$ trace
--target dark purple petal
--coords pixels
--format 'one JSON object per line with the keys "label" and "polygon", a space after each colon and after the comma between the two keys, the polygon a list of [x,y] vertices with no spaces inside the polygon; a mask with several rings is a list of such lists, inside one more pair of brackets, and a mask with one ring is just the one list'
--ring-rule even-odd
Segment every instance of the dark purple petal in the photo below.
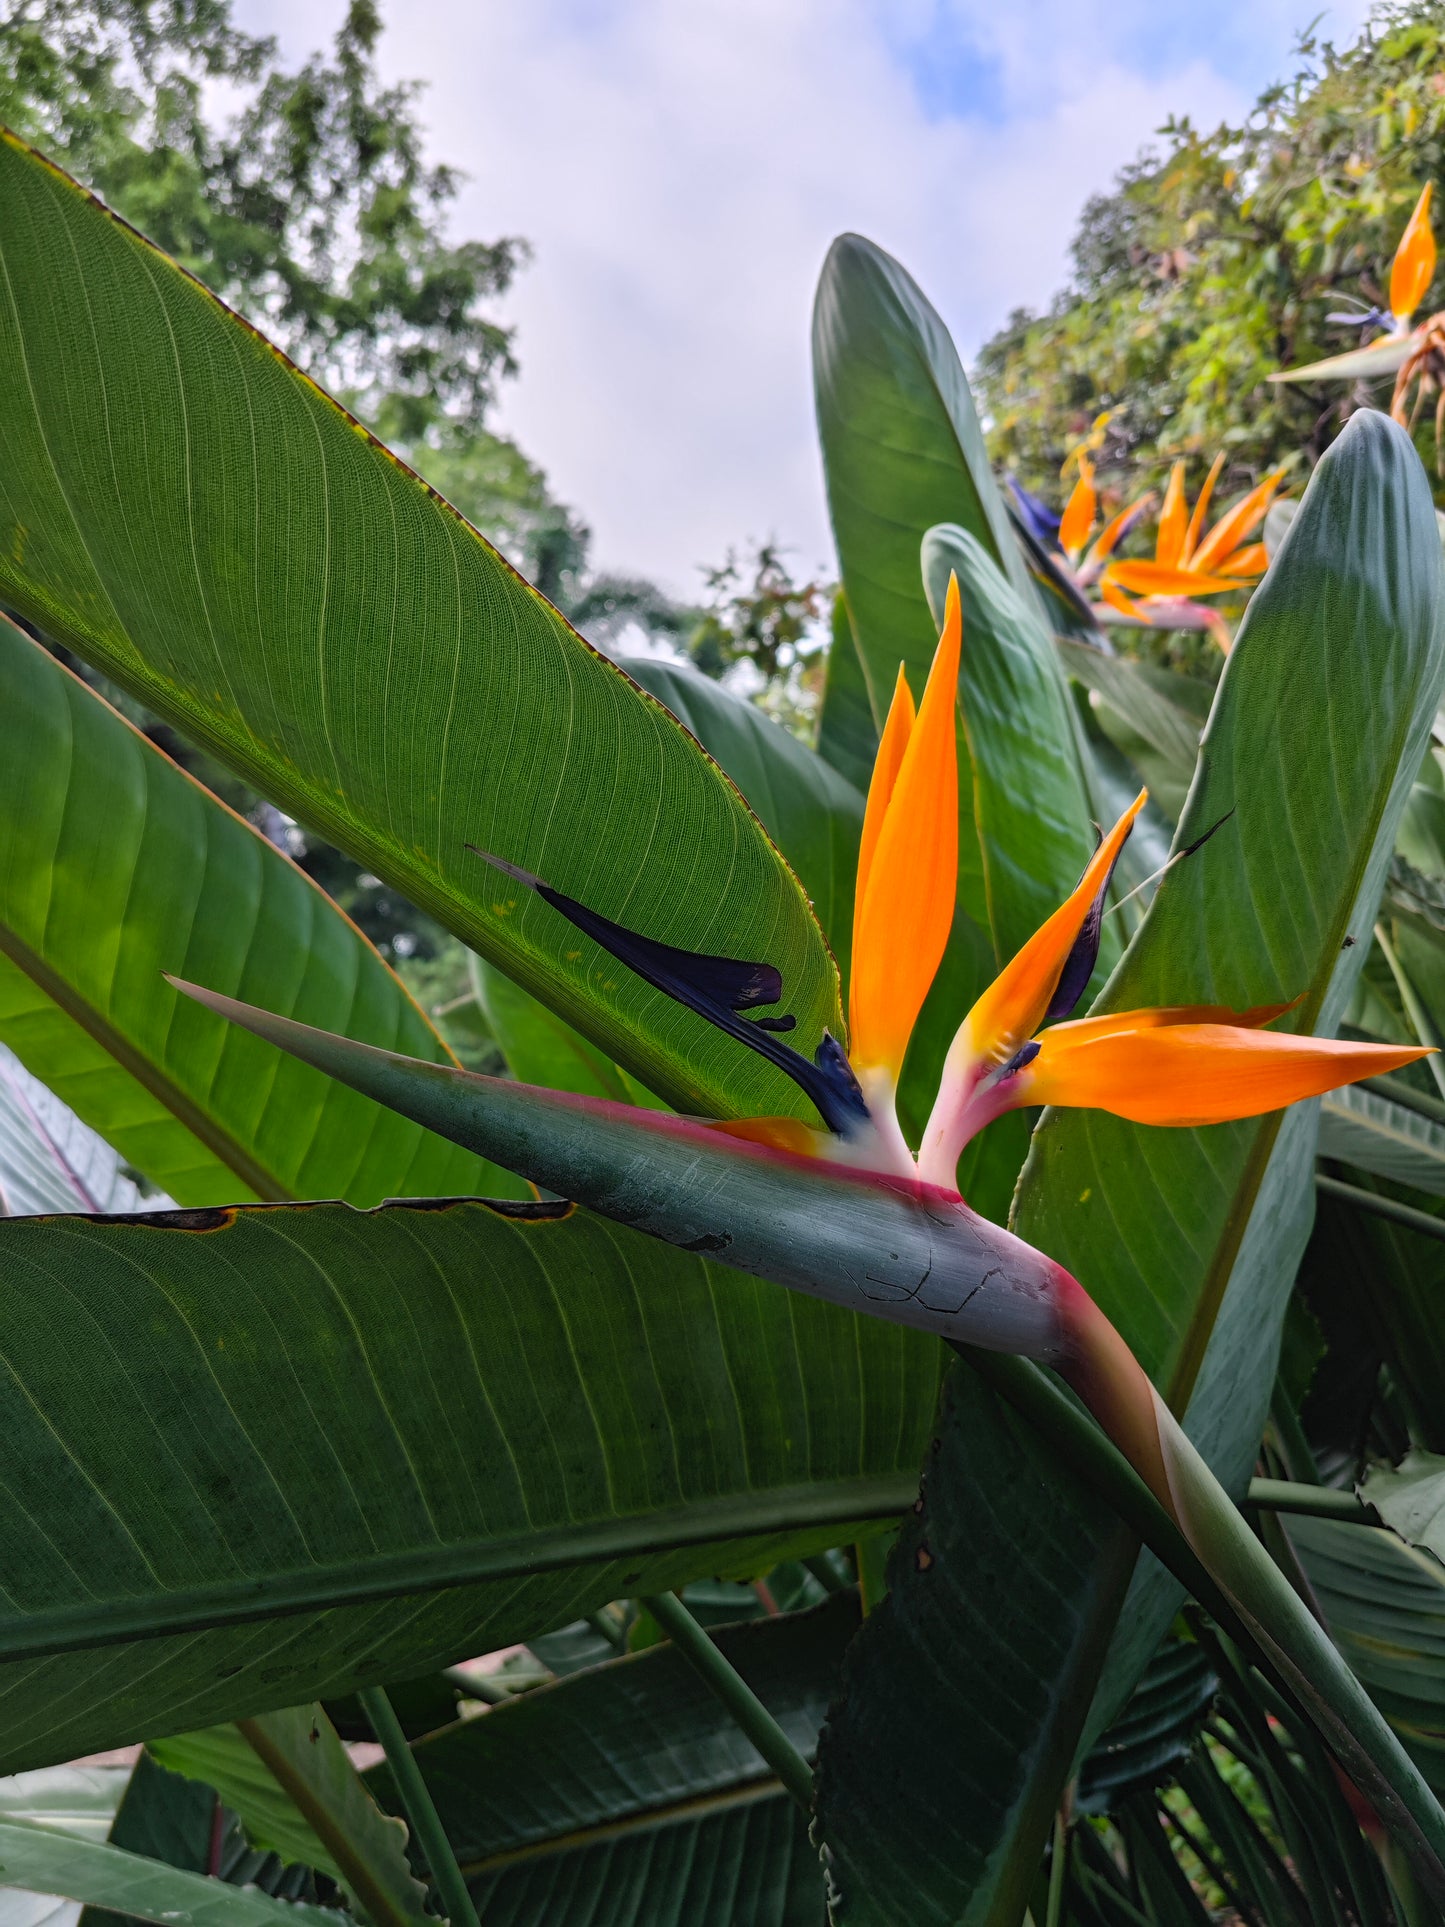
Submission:
{"label": "dark purple petal", "polygon": [[779,1002],[783,993],[781,973],[770,964],[687,951],[631,931],[560,892],[535,875],[468,844],[476,855],[531,890],[653,987],[692,1010],[781,1069],[809,1096],[829,1129],[844,1138],[853,1134],[870,1115],[842,1048],[826,1031],[813,1062],[778,1040],[775,1033],[794,1029],[797,1019],[789,1014],[748,1021],[738,1013]]}
{"label": "dark purple petal", "polygon": [[1050,510],[1045,503],[1010,475],[1006,479],[1020,518],[1036,541],[1045,547],[1056,546],[1061,517]]}

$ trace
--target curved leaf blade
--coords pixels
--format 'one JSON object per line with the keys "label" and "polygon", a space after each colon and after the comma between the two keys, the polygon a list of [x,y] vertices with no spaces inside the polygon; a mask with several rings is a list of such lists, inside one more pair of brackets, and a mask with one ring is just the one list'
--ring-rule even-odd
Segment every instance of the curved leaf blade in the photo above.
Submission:
{"label": "curved leaf blade", "polygon": [[1445,1127],[1422,1113],[1362,1087],[1346,1087],[1322,1099],[1319,1155],[1355,1165],[1364,1170],[1439,1197],[1445,1197]]}
{"label": "curved leaf blade", "polygon": [[1349,1663],[1437,1795],[1445,1795],[1445,1613],[1445,1571],[1431,1554],[1415,1550],[1385,1530],[1304,1518],[1289,1521],[1289,1536],[1298,1552],[1331,1633]]}
{"label": "curved leaf blade", "polygon": [[829,505],[849,612],[877,723],[885,717],[900,659],[920,693],[938,638],[918,570],[919,544],[929,527],[955,522],[974,534],[1023,600],[1034,592],[994,481],[962,364],[944,323],[900,263],[856,233],[835,240],[820,275],[813,317],[815,399]]}
{"label": "curved leaf blade", "polygon": [[256,1207],[122,1219],[0,1220],[0,1419],[12,1444],[12,1474],[0,1499],[0,1684],[7,1706],[0,1765],[12,1769],[349,1691],[535,1635],[616,1598],[725,1572],[749,1575],[792,1553],[815,1551],[908,1504],[938,1384],[940,1348],[914,1332],[869,1324],[566,1207],[458,1202],[356,1212],[343,1205]]}
{"label": "curved leaf blade", "polygon": [[504,912],[469,842],[498,852],[615,919],[688,949],[766,959],[778,967],[808,1048],[841,1023],[837,977],[801,889],[733,787],[664,709],[584,641],[468,525],[236,317],[57,170],[9,136],[0,145],[0,434],[8,454],[0,497],[0,595],[397,887],[678,1107],[713,1114],[807,1111],[787,1079],[633,979],[535,904]]}
{"label": "curved leaf blade", "polygon": [[425,1887],[413,1876],[406,1854],[407,1828],[402,1820],[381,1811],[362,1779],[322,1707],[313,1703],[151,1743],[150,1752],[164,1768],[207,1783],[239,1817],[249,1839],[260,1848],[327,1873],[344,1887],[374,1927],[427,1920]]}
{"label": "curved leaf blade", "polygon": [[[183,1205],[334,1195],[365,1206],[396,1194],[520,1193],[511,1176],[236,1032],[177,996],[162,974],[188,963],[215,982],[227,982],[435,1062],[452,1061],[443,1042],[368,940],[301,870],[14,625],[0,624],[0,1010],[0,1037],[40,1080],[125,1158]],[[127,1209],[127,1205],[70,1195],[49,1209]]]}

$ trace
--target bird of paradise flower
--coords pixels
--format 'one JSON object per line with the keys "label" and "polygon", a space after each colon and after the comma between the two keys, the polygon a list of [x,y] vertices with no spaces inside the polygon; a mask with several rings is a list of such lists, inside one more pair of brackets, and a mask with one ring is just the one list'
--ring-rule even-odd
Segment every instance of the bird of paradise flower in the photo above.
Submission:
{"label": "bird of paradise flower", "polygon": [[[1119,1333],[1080,1282],[1048,1255],[970,1210],[956,1186],[962,1148],[1006,1110],[1042,1104],[1099,1108],[1153,1126],[1194,1126],[1254,1116],[1420,1059],[1424,1049],[1278,1033],[1267,1028],[1290,1008],[1159,1007],[1074,1018],[1094,969],[1111,874],[1147,794],[1142,792],[1101,840],[1076,887],[973,1003],[948,1050],[936,1102],[915,1157],[897,1121],[895,1101],[904,1055],[949,938],[956,889],[958,796],[955,702],[962,635],[958,586],[950,581],[944,627],[920,705],[900,672],[872,774],[858,859],[848,1050],[825,1031],[810,1057],[782,1040],[796,1025],[790,1014],[755,1016],[784,1002],[782,975],[771,963],[695,953],[623,927],[506,859],[485,857],[513,887],[534,895],[650,984],[784,1071],[811,1099],[819,1124],[784,1116],[715,1121],[666,1114],[420,1062],[323,1032],[172,978],[179,990],[346,1083],[542,1186],[648,1235],[852,1309],[1052,1366],[1077,1393],[1286,1679],[1321,1705],[1311,1667],[1329,1674],[1373,1717],[1339,1658],[1246,1526]],[[1352,1730],[1337,1723],[1332,1737],[1348,1746]]]}

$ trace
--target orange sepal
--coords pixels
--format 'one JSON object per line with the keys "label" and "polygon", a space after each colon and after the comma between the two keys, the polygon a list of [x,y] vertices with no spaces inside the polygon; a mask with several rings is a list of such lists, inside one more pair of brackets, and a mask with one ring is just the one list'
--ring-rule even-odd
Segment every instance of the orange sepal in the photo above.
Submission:
{"label": "orange sepal", "polygon": [[1152,620],[1147,612],[1129,599],[1119,587],[1106,574],[1099,582],[1100,599],[1109,606],[1121,613],[1135,618],[1147,624]]}
{"label": "orange sepal", "polygon": [[1284,470],[1280,469],[1273,472],[1223,515],[1200,543],[1191,560],[1191,567],[1202,573],[1209,572],[1218,566],[1220,558],[1238,548],[1262,521],[1283,479]]}
{"label": "orange sepal", "polygon": [[1142,1023],[1151,1013],[1124,1013],[1137,1021],[1130,1029],[1059,1025],[1040,1036],[1040,1052],[1019,1075],[1018,1102],[1102,1109],[1139,1123],[1172,1126],[1199,1126],[1264,1114],[1360,1079],[1395,1070],[1428,1054],[1424,1047],[1400,1047],[1272,1033],[1233,1024],[1206,1022]]}
{"label": "orange sepal", "polygon": [[1147,492],[1131,503],[1120,509],[1104,527],[1090,549],[1086,565],[1092,569],[1107,560],[1123,533],[1141,513],[1145,512],[1152,499],[1152,492]]}
{"label": "orange sepal", "polygon": [[1089,912],[1149,792],[1142,791],[1097,848],[1074,891],[1021,948],[974,1004],[959,1034],[972,1059],[1002,1063],[1033,1034],[1043,1020],[1065,964]]}
{"label": "orange sepal", "polygon": [[1241,546],[1220,561],[1218,571],[1219,575],[1234,577],[1253,577],[1263,574],[1267,570],[1269,560],[1267,548],[1262,541]]}
{"label": "orange sepal", "polygon": [[798,1119],[786,1116],[763,1116],[732,1120],[710,1120],[708,1128],[731,1137],[799,1155],[812,1157],[821,1155],[828,1142],[823,1134],[812,1129]]}
{"label": "orange sepal", "polygon": [[855,1070],[885,1067],[896,1080],[916,1018],[941,960],[951,929],[957,884],[958,812],[956,697],[961,641],[961,608],[956,578],[950,578],[943,629],[922,701],[906,743],[868,861],[866,886],[859,891],[850,990],[850,1053]]}
{"label": "orange sepal", "polygon": [[1160,567],[1172,569],[1179,567],[1182,561],[1186,539],[1187,513],[1184,490],[1185,463],[1180,460],[1174,462],[1159,518],[1155,560]]}
{"label": "orange sepal", "polygon": [[1422,300],[1435,274],[1437,252],[1430,219],[1432,184],[1426,182],[1400,240],[1392,265],[1389,300],[1390,309],[1398,322],[1408,321]]}
{"label": "orange sepal", "polygon": [[1241,1012],[1226,1006],[1194,1006],[1148,1007],[1069,1020],[1052,1026],[1045,1036],[1059,1038],[1061,1048],[1072,1048],[1123,1032],[1182,1025],[1222,1025],[1253,1030],[1269,1024],[1292,1008],[1300,999],[1291,1002],[1256,1006]]}
{"label": "orange sepal", "polygon": [[1062,515],[1059,530],[1059,541],[1066,554],[1074,558],[1082,551],[1097,520],[1097,500],[1092,464],[1081,450],[1078,455],[1079,475]]}
{"label": "orange sepal", "polygon": [[1222,450],[1214,460],[1194,506],[1186,533],[1183,552],[1179,560],[1186,566],[1190,565],[1199,541],[1208,507],[1219,475],[1223,467],[1225,456]]}
{"label": "orange sepal", "polygon": [[894,690],[871,775],[857,861],[854,916],[854,946],[858,943],[862,909],[873,858],[916,716],[915,706],[904,665],[900,663]]}
{"label": "orange sepal", "polygon": [[1139,595],[1170,596],[1192,596],[1225,592],[1240,587],[1237,582],[1225,576],[1166,566],[1146,560],[1122,560],[1110,564],[1103,580]]}

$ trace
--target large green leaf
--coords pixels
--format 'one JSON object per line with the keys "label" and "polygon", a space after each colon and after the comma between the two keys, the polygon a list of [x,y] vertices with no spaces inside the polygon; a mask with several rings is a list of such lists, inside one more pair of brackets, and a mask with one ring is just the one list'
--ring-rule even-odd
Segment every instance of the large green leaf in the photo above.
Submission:
{"label": "large green leaf", "polygon": [[845,597],[840,589],[835,594],[831,611],[830,638],[816,744],[818,754],[865,795],[869,787],[879,736]]}
{"label": "large green leaf", "polygon": [[806,1111],[805,1099],[782,1075],[615,965],[538,899],[513,909],[468,842],[536,871],[605,914],[687,948],[771,960],[781,971],[802,1044],[841,1024],[837,976],[802,891],[733,787],[664,709],[586,643],[474,531],[251,330],[59,172],[8,137],[0,153],[0,597],[72,647],[504,968],[672,1103],[707,1113]]}
{"label": "large green leaf", "polygon": [[1390,1531],[1301,1517],[1289,1521],[1289,1535],[1300,1556],[1328,1628],[1350,1664],[1437,1794],[1445,1794],[1445,1570],[1433,1555],[1405,1544]]}
{"label": "large green leaf", "polygon": [[7,1706],[0,1763],[17,1767],[348,1691],[544,1632],[614,1598],[714,1574],[766,1570],[785,1550],[813,1551],[907,1505],[936,1395],[940,1350],[920,1335],[859,1320],[565,1207],[456,1203],[357,1213],[342,1205],[255,1207],[131,1220],[0,1220],[0,1421],[11,1446],[0,1512],[0,1688]]}
{"label": "large green leaf", "polygon": [[0,1036],[38,1077],[121,1154],[183,1205],[335,1195],[366,1206],[388,1196],[518,1191],[497,1169],[302,1067],[179,998],[161,973],[187,970],[437,1062],[449,1055],[418,1007],[369,942],[293,862],[183,771],[83,683],[9,622],[0,622]]}
{"label": "large green leaf", "polygon": [[[672,1646],[663,1644],[579,1674],[425,1738],[413,1750],[484,1920],[580,1922],[605,1898],[609,1918],[686,1922],[688,1927],[731,1927],[743,1921],[821,1927],[824,1877],[801,1815],[737,1726]],[[713,1635],[722,1652],[809,1758],[859,1613],[855,1596],[842,1595],[811,1611],[721,1628]],[[389,1768],[382,1762],[367,1775],[383,1802],[396,1804]]]}
{"label": "large green leaf", "polygon": [[800,879],[845,976],[850,958],[855,874],[865,801],[864,792],[752,704],[741,700],[692,667],[652,657],[624,657],[621,665],[676,715],[733,780]]}
{"label": "large green leaf", "polygon": [[0,1821],[0,1883],[63,1896],[165,1927],[337,1927],[335,1912],[271,1898],[254,1888],[240,1889],[222,1880],[178,1869],[113,1846],[42,1827]]}
{"label": "large green leaf", "polygon": [[882,724],[900,660],[919,694],[938,638],[919,574],[919,545],[927,529],[954,522],[976,536],[1023,600],[1034,593],[992,473],[960,358],[942,320],[901,265],[864,237],[848,233],[834,241],[822,270],[812,319],[815,395],[829,506],[847,601],[875,717]]}
{"label": "large green leaf", "polygon": [[[1250,609],[1222,681],[1178,838],[1187,844],[1232,808],[1236,815],[1198,855],[1170,872],[1100,1003],[1106,1008],[1182,1002],[1256,1003],[1302,997],[1295,1025],[1328,1034],[1343,1010],[1367,945],[1343,940],[1369,933],[1400,815],[1445,674],[1440,627],[1440,558],[1427,482],[1406,437],[1381,416],[1359,414],[1316,471],[1298,518]],[[1026,1536],[994,1511],[999,1459],[978,1453],[966,1492],[948,1497],[949,1517],[973,1509],[965,1556],[917,1561],[943,1499],[934,1480],[893,1561],[889,1601],[864,1624],[849,1697],[823,1751],[823,1768],[865,1757],[874,1767],[866,1800],[855,1786],[820,1802],[822,1831],[838,1858],[852,1923],[889,1918],[901,1841],[946,1829],[971,1845],[930,1859],[915,1919],[1001,1923],[1020,1918],[1017,1867],[1033,1865],[1083,1719],[1082,1695],[1068,1688],[1118,1617],[1122,1536],[1095,1504],[1080,1508],[1063,1478],[1033,1489]],[[1310,1223],[1316,1108],[1302,1105],[1289,1114],[1201,1131],[1146,1129],[1097,1112],[1046,1113],[1020,1184],[1015,1227],[1074,1271],[1121,1329],[1232,1491],[1246,1481],[1268,1404],[1285,1302]],[[1177,1605],[1177,1589],[1150,1559],[1141,1569],[1090,1724],[1098,1730],[1133,1684]],[[1008,1651],[1018,1688],[1001,1706],[1013,1775],[978,1801],[958,1799],[974,1772],[969,1707],[1003,1675]],[[991,1559],[1003,1565],[989,1592],[999,1607],[993,1641],[978,1657],[949,1634],[951,1619]],[[893,1723],[893,1707],[906,1695],[932,1709],[927,1749]],[[1065,1602],[1073,1627],[1062,1659],[1046,1640]],[[1298,663],[1324,656],[1329,672],[1302,680]],[[951,1409],[971,1411],[966,1380]]]}
{"label": "large green leaf", "polygon": [[326,1873],[341,1884],[374,1927],[397,1927],[426,1919],[426,1890],[411,1872],[406,1854],[407,1828],[400,1819],[379,1810],[322,1707],[313,1703],[152,1742],[151,1751],[162,1766],[208,1784],[236,1812],[250,1840],[258,1847]]}

